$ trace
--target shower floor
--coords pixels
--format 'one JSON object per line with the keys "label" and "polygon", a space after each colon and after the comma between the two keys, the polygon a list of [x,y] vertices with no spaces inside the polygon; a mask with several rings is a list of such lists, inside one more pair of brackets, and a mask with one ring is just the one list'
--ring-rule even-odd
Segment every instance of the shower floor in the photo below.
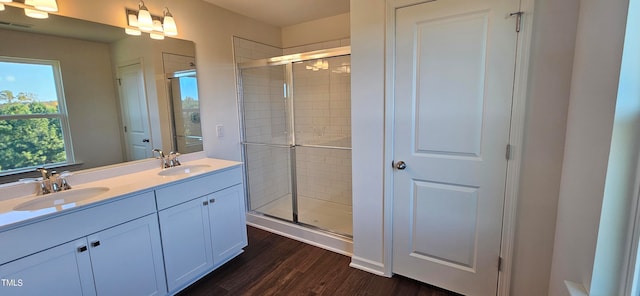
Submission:
{"label": "shower floor", "polygon": [[[352,236],[353,232],[352,227],[352,206],[326,201],[304,196],[298,196],[298,216],[299,222],[313,226],[336,233],[345,235]],[[291,195],[288,194],[269,203],[259,208],[255,209],[255,211],[271,216],[291,221],[292,219],[292,208]]]}

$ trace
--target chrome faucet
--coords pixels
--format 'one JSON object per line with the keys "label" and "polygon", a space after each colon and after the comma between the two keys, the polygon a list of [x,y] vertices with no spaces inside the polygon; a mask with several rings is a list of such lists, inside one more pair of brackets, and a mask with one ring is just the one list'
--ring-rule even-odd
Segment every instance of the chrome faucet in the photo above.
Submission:
{"label": "chrome faucet", "polygon": [[55,171],[50,171],[44,168],[39,168],[37,169],[42,175],[42,180],[40,183],[40,188],[39,195],[43,195],[47,194],[66,190],[71,189],[71,187],[66,180],[66,177],[71,174],[68,172],[64,172],[61,174],[59,174]]}
{"label": "chrome faucet", "polygon": [[161,169],[163,169],[178,166],[182,163],[179,162],[178,156],[181,154],[173,151],[168,154],[170,155],[165,155],[163,151],[157,148],[156,148],[151,151],[156,152],[159,154],[159,158],[161,162]]}
{"label": "chrome faucet", "polygon": [[161,163],[161,169],[168,168],[169,166],[168,160],[163,151],[157,148],[156,148],[151,151],[153,152],[157,152],[159,155],[158,159],[160,159]]}
{"label": "chrome faucet", "polygon": [[168,157],[170,167],[173,167],[181,165],[181,164],[178,158],[180,155],[180,153],[171,151]]}

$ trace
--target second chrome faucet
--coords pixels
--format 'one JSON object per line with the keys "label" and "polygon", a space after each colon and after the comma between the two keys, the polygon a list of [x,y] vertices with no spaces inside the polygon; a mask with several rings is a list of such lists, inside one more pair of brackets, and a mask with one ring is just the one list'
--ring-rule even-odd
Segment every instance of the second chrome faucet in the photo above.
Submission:
{"label": "second chrome faucet", "polygon": [[67,190],[72,188],[67,182],[66,177],[72,174],[69,172],[64,172],[61,174],[59,174],[55,171],[50,171],[44,168],[40,168],[36,169],[42,174],[42,180],[40,184],[40,195],[44,195],[47,194]]}
{"label": "second chrome faucet", "polygon": [[178,158],[181,154],[176,152],[171,151],[168,155],[165,155],[163,151],[157,148],[156,148],[151,151],[156,152],[159,154],[158,160],[159,158],[161,162],[161,168],[163,169],[177,166],[181,165],[181,164]]}

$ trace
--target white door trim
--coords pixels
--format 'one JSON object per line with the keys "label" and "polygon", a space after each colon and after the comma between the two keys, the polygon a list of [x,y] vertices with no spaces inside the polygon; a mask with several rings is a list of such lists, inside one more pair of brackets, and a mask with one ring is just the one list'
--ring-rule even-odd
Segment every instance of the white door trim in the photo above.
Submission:
{"label": "white door trim", "polygon": [[[534,0],[520,0],[520,11],[525,12],[522,16],[520,32],[517,41],[512,112],[509,139],[511,147],[511,156],[507,166],[507,171],[501,245],[502,268],[499,273],[498,286],[498,295],[509,295],[513,257],[513,250],[515,235],[518,194],[522,157],[522,148],[524,140],[525,117],[531,41],[532,35],[534,4]],[[384,239],[384,275],[392,276],[392,266],[391,262],[393,253],[392,230],[393,196],[393,170],[391,164],[393,160],[394,116],[394,84],[395,66],[393,62],[395,53],[395,9],[434,0],[386,0],[385,47],[385,101],[384,146],[384,193],[383,201],[384,223],[383,227]]]}

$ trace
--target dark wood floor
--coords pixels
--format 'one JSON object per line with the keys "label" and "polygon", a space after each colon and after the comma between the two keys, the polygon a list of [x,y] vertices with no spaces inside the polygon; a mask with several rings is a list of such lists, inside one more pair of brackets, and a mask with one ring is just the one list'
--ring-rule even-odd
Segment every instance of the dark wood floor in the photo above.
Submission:
{"label": "dark wood floor", "polygon": [[248,226],[249,244],[244,253],[192,285],[180,293],[181,296],[194,295],[355,295],[417,295],[446,296],[455,294],[407,278],[395,276],[391,278],[382,277],[348,267],[351,258]]}

